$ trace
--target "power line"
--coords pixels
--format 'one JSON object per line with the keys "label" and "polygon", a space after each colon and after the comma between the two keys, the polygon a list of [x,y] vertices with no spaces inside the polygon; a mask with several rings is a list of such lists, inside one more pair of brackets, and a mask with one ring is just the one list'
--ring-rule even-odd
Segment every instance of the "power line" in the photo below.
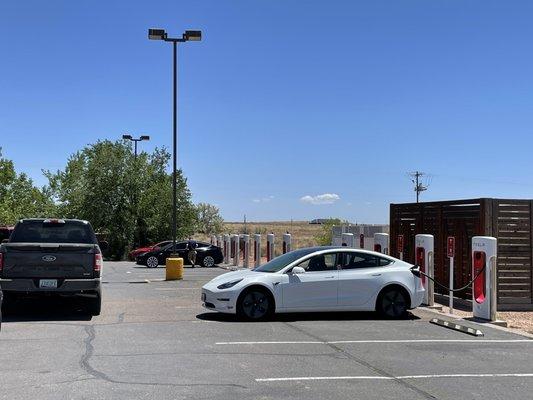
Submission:
{"label": "power line", "polygon": [[[416,171],[408,175],[411,177],[411,181],[415,184],[414,189],[416,193],[416,201],[418,204],[419,200],[419,197],[420,193],[427,190],[429,185],[427,179],[427,174],[423,173],[423,172]],[[421,179],[425,176],[426,178],[426,184],[424,185],[422,184]]]}

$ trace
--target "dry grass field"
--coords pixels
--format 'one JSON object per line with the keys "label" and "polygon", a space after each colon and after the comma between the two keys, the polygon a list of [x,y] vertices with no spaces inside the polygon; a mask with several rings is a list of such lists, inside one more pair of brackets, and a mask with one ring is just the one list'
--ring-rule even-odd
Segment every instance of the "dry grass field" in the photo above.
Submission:
{"label": "dry grass field", "polygon": [[[245,227],[243,222],[224,222],[225,233],[232,234],[242,234],[247,233],[251,235],[258,233],[262,235],[262,252],[266,255],[266,234],[271,233],[275,233],[275,249],[276,255],[281,254],[282,238],[282,234],[289,232],[292,236],[292,241],[293,249],[313,246],[317,244],[316,237],[322,230],[323,225],[314,224],[310,224],[306,221],[282,221],[278,222],[247,222]],[[196,235],[199,240],[205,240],[209,241],[208,237]]]}

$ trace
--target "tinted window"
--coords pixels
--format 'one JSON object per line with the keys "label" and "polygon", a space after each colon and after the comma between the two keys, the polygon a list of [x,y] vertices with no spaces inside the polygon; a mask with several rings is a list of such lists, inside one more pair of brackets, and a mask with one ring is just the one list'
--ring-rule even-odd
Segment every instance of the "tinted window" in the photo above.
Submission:
{"label": "tinted window", "polygon": [[308,272],[316,272],[323,271],[336,270],[337,268],[336,260],[337,256],[337,253],[330,253],[326,254],[322,254],[314,256],[308,259],[296,266],[304,268]]}
{"label": "tinted window", "polygon": [[317,250],[309,247],[308,249],[303,249],[292,251],[288,253],[279,256],[264,264],[259,267],[255,268],[254,271],[263,272],[277,272],[281,270],[293,262]]}
{"label": "tinted window", "polygon": [[[185,242],[178,242],[180,243],[176,243],[176,250],[184,250],[186,247],[187,243]],[[171,243],[167,245],[167,247],[163,250],[168,251],[172,251],[173,249],[173,244],[171,241]]]}
{"label": "tinted window", "polygon": [[392,261],[387,259],[369,254],[363,253],[344,253],[342,265],[342,269],[367,268],[377,267],[389,265]]}
{"label": "tinted window", "polygon": [[57,223],[49,223],[41,221],[25,221],[17,224],[13,233],[10,238],[10,242],[17,243],[27,242],[28,243],[65,243],[88,244],[97,244],[96,238],[90,225],[76,221],[68,221]]}

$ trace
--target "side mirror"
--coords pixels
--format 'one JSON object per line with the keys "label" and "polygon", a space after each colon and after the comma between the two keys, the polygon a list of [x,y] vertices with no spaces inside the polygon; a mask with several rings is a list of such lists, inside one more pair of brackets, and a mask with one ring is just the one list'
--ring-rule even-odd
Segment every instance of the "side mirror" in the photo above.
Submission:
{"label": "side mirror", "polygon": [[99,241],[98,246],[99,244],[100,249],[103,251],[107,250],[109,247],[109,243],[106,241]]}
{"label": "side mirror", "polygon": [[299,274],[304,274],[306,273],[305,269],[301,267],[295,266],[294,268],[293,266],[291,273],[296,275]]}

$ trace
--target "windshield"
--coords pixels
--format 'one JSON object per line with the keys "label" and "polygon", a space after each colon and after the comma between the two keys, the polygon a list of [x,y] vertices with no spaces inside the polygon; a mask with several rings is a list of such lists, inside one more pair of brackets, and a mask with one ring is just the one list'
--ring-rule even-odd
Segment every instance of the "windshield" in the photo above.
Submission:
{"label": "windshield", "polygon": [[254,271],[261,272],[278,272],[291,263],[304,256],[318,250],[315,248],[304,248],[306,249],[301,249],[290,252],[277,257],[266,263],[254,269]]}
{"label": "windshield", "polygon": [[90,226],[78,221],[67,221],[60,223],[49,223],[41,221],[26,221],[18,223],[10,239],[10,243],[65,243],[88,244],[97,244],[96,238]]}

